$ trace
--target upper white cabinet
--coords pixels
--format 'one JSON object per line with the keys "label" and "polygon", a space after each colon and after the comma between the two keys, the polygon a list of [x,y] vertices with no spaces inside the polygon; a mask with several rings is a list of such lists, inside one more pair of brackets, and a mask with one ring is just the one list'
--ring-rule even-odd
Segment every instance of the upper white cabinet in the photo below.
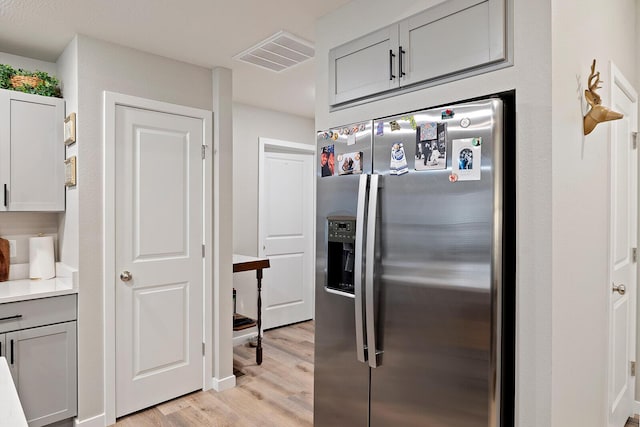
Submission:
{"label": "upper white cabinet", "polygon": [[497,64],[506,64],[508,60],[507,49],[507,25],[505,0],[449,0],[381,30],[330,50],[330,72],[329,76],[330,104],[335,105],[399,88],[423,84],[431,84],[446,79],[461,78],[484,71]]}
{"label": "upper white cabinet", "polygon": [[6,90],[0,90],[0,211],[64,211],[65,207],[64,169],[65,147],[63,141],[63,129],[65,114],[65,105],[63,99],[28,94]]}

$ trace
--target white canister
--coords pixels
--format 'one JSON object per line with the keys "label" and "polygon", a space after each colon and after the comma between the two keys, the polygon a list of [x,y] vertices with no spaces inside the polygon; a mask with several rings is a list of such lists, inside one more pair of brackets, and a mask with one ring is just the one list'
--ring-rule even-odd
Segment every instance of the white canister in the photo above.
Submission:
{"label": "white canister", "polygon": [[29,277],[32,279],[50,279],[55,277],[55,262],[53,241],[53,237],[49,236],[45,236],[41,237],[34,237],[29,239],[30,271]]}

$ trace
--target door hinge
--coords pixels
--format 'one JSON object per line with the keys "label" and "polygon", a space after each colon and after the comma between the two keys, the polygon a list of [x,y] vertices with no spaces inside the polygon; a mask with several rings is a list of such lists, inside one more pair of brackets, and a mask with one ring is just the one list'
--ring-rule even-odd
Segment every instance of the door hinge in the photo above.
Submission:
{"label": "door hinge", "polygon": [[202,256],[204,259],[206,251],[205,250],[205,244],[202,244]]}
{"label": "door hinge", "polygon": [[637,148],[637,132],[632,132],[632,148],[635,149]]}
{"label": "door hinge", "polygon": [[633,262],[637,262],[637,248],[632,248],[632,260]]}
{"label": "door hinge", "polygon": [[631,376],[636,376],[636,363],[635,361],[631,361],[630,363],[631,367]]}
{"label": "door hinge", "polygon": [[201,155],[202,159],[205,159],[206,157],[206,150],[207,146],[206,145],[202,145],[201,148]]}
{"label": "door hinge", "polygon": [[205,344],[203,341],[202,346],[202,354],[204,357],[205,353]]}

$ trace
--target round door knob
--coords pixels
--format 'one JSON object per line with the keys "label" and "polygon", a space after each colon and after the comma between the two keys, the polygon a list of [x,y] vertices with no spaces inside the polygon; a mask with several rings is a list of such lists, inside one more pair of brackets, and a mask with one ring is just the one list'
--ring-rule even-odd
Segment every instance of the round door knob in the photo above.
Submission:
{"label": "round door knob", "polygon": [[120,275],[120,279],[125,282],[127,282],[131,280],[132,278],[132,274],[128,271],[123,271]]}
{"label": "round door knob", "polygon": [[624,295],[626,292],[626,288],[624,284],[617,285],[616,287],[615,283],[612,287],[613,292],[617,292],[621,295]]}

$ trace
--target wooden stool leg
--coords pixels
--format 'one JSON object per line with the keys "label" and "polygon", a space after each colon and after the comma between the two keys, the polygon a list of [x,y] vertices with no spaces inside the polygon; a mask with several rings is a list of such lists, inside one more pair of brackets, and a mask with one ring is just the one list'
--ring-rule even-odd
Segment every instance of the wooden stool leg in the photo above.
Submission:
{"label": "wooden stool leg", "polygon": [[261,293],[262,269],[256,269],[257,283],[257,288],[258,292],[257,299],[257,325],[258,333],[257,340],[256,357],[256,361],[257,365],[261,365],[263,357],[262,349],[261,326],[262,323],[261,318],[261,312],[262,306]]}

